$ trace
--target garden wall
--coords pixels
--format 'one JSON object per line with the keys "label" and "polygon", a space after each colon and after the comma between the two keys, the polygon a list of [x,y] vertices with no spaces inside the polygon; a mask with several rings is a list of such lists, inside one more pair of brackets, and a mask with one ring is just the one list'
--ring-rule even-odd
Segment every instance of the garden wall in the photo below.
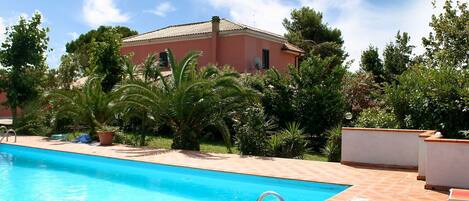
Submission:
{"label": "garden wall", "polygon": [[451,187],[462,188],[469,188],[469,140],[443,139],[435,137],[430,137],[425,139],[427,154],[425,172],[425,176],[427,185],[425,187],[428,189],[446,189]]}
{"label": "garden wall", "polygon": [[342,135],[341,164],[357,165],[368,165],[388,167],[393,167],[411,169],[417,169],[419,162],[419,135],[428,131],[420,130],[388,129],[362,128],[342,128]]}

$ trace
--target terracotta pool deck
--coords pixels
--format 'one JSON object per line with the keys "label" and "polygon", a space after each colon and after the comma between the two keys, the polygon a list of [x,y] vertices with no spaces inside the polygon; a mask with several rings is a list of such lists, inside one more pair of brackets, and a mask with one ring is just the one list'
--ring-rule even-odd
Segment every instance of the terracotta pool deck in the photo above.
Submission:
{"label": "terracotta pool deck", "polygon": [[230,172],[311,181],[352,185],[349,189],[328,200],[331,201],[383,201],[387,200],[398,201],[440,201],[448,199],[448,193],[428,190],[423,189],[425,182],[416,180],[417,171],[372,168],[347,166],[336,163],[264,157],[248,157],[231,154],[221,154],[203,153],[188,151],[138,148],[121,145],[105,147],[54,141],[48,141],[41,137],[27,137],[21,136],[16,143],[11,143],[12,137],[9,143],[26,146],[55,150],[110,157],[188,167]]}

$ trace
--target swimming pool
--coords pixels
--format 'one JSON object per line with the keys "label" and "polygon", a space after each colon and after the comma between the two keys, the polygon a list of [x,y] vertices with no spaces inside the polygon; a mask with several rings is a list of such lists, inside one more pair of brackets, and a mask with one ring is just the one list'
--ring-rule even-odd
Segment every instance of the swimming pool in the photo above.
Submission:
{"label": "swimming pool", "polygon": [[[275,191],[282,195],[286,201],[320,201],[325,200],[346,189],[349,186],[341,185],[309,182],[238,174],[179,167],[101,157],[25,147],[13,145],[0,144],[0,201],[100,201],[104,200],[117,201],[244,201],[255,201],[261,193],[270,190]],[[275,198],[264,199],[271,201]]]}

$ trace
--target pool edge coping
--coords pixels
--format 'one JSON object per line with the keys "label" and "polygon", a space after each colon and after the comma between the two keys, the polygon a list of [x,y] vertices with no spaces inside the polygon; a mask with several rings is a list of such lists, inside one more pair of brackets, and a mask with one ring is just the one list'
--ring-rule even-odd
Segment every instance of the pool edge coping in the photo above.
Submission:
{"label": "pool edge coping", "polygon": [[218,170],[202,168],[186,166],[182,165],[178,165],[163,163],[137,160],[120,158],[116,157],[99,155],[96,154],[80,153],[75,152],[71,151],[66,151],[39,147],[22,145],[6,143],[0,143],[0,148],[2,144],[3,145],[6,145],[24,147],[28,148],[39,149],[48,151],[52,151],[68,153],[73,154],[83,155],[87,156],[100,157],[111,159],[127,161],[134,162],[139,162],[149,164],[168,166],[182,168],[187,168],[191,169],[209,171],[213,171],[221,173],[238,174],[242,175],[262,177],[276,179],[281,179],[293,181],[311,182],[323,184],[328,184],[345,186],[348,188],[346,188],[328,199],[328,200],[346,191],[356,185],[350,184],[337,183],[316,181],[301,179],[295,179],[279,177],[272,176],[262,175],[247,173],[234,172],[230,171]]}

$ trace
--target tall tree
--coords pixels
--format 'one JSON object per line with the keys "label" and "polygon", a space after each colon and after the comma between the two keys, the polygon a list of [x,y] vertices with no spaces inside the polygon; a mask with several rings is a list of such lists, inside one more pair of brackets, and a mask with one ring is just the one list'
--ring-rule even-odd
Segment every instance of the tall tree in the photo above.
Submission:
{"label": "tall tree", "polygon": [[73,82],[80,77],[80,76],[82,72],[80,72],[81,68],[78,56],[76,54],[70,53],[72,54],[66,54],[61,57],[61,63],[58,69],[58,78],[59,86],[64,89],[70,89]]}
{"label": "tall tree", "polygon": [[111,32],[118,34],[120,39],[138,34],[138,32],[127,27],[119,26],[114,27],[108,26],[101,26],[96,29],[80,35],[77,39],[70,42],[66,44],[66,52],[70,54],[71,53],[75,54],[79,59],[82,73],[83,72],[91,73],[90,68],[89,70],[90,64],[90,57],[91,52],[90,51],[92,47],[93,42],[105,42],[108,37],[108,33]]}
{"label": "tall tree", "polygon": [[292,104],[296,106],[297,121],[303,125],[306,133],[309,134],[308,138],[310,141],[309,146],[317,151],[325,144],[326,140],[325,131],[339,125],[342,121],[345,110],[345,103],[342,91],[343,84],[342,81],[347,68],[342,65],[335,63],[334,59],[330,57],[325,59],[314,56],[308,58],[302,62],[299,69],[292,68],[290,73],[292,78],[292,87],[296,89],[296,94]]}
{"label": "tall tree", "polygon": [[433,66],[440,64],[452,66],[458,68],[469,68],[469,14],[468,3],[457,1],[455,5],[452,0],[446,0],[443,8],[444,12],[438,15],[434,14],[430,23],[430,26],[434,29],[427,38],[423,38],[423,44],[426,49],[426,56]]}
{"label": "tall tree", "polygon": [[20,18],[17,24],[7,28],[6,37],[5,41],[2,43],[0,51],[0,61],[1,65],[7,68],[4,79],[2,79],[1,87],[7,94],[7,99],[6,104],[11,108],[14,122],[15,122],[17,110],[18,107],[23,107],[25,103],[36,98],[40,92],[41,82],[47,67],[45,62],[49,39],[47,35],[49,29],[41,26],[42,18],[41,13],[35,13],[30,19]]}
{"label": "tall tree", "polygon": [[367,49],[362,52],[360,65],[362,70],[363,70],[372,74],[376,83],[380,83],[384,81],[384,72],[383,63],[379,56],[378,48],[370,45]]}
{"label": "tall tree", "polygon": [[309,7],[303,7],[299,9],[294,9],[291,13],[291,19],[284,19],[283,24],[287,31],[285,35],[289,42],[298,46],[305,50],[305,52],[318,56],[322,58],[329,57],[336,57],[337,61],[343,62],[347,56],[347,55],[343,49],[344,42],[342,38],[341,32],[339,29],[330,27],[327,23],[323,22],[323,14]]}
{"label": "tall tree", "polygon": [[383,53],[384,61],[384,70],[385,76],[388,82],[394,81],[398,75],[402,74],[404,71],[408,69],[411,63],[412,59],[412,51],[415,46],[409,45],[410,37],[407,32],[403,32],[402,34],[398,31],[395,38],[395,42],[391,42],[386,45]]}
{"label": "tall tree", "polygon": [[102,85],[104,91],[107,92],[111,91],[115,84],[117,84],[122,78],[123,69],[122,62],[123,64],[123,59],[120,53],[121,43],[121,39],[120,35],[116,31],[111,29],[106,32],[102,33],[102,41],[97,41],[93,40],[91,43],[91,49],[89,50],[90,58],[89,62],[90,66],[90,72],[94,72],[92,73],[103,77],[101,85]]}

